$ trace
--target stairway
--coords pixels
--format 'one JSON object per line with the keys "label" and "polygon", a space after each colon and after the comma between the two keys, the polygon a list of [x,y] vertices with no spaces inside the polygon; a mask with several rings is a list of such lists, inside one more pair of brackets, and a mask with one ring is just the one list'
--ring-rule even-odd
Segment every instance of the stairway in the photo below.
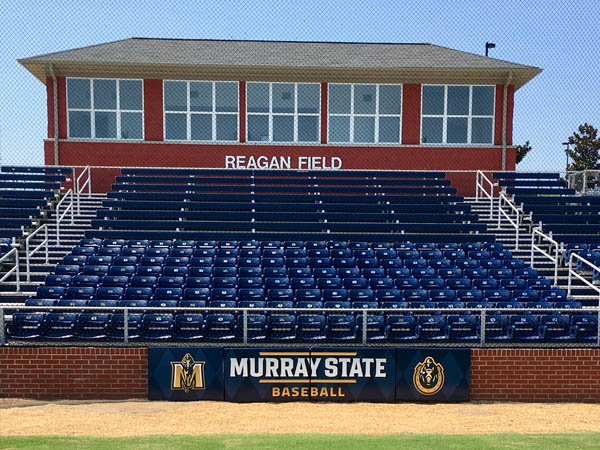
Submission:
{"label": "stairway", "polygon": [[[527,265],[531,264],[531,250],[532,236],[528,225],[521,225],[519,229],[519,246],[515,251],[516,237],[516,228],[502,215],[498,229],[497,202],[494,203],[494,215],[490,220],[490,213],[489,200],[484,200],[465,197],[465,202],[472,204],[472,211],[478,214],[480,222],[488,224],[488,232],[493,233],[497,236],[497,242],[502,242],[505,248],[512,251],[514,257],[523,259]],[[573,276],[570,298],[582,303],[583,307],[597,307],[600,297],[598,293],[578,279]],[[533,258],[533,267],[538,270],[539,275],[543,276],[554,282],[554,263],[540,253],[536,251]],[[558,287],[567,291],[568,283],[568,269],[561,263],[558,268]],[[585,277],[591,282],[591,272]]]}
{"label": "stairway", "polygon": [[[0,306],[7,305],[21,304],[35,292],[38,285],[44,281],[47,274],[52,272],[56,264],[61,262],[63,257],[70,252],[73,246],[77,245],[80,239],[84,237],[85,230],[91,228],[91,219],[95,217],[97,209],[102,206],[102,201],[106,198],[106,194],[91,194],[90,197],[82,195],[79,211],[74,210],[73,223],[71,223],[69,212],[60,223],[60,245],[56,240],[56,212],[53,206],[46,217],[42,218],[39,225],[47,224],[49,244],[48,257],[48,263],[46,263],[45,252],[45,247],[43,247],[31,257],[30,280],[27,281],[25,249],[25,238],[22,239],[19,249],[20,287],[20,292],[16,292],[16,278],[14,274],[4,282],[0,284]],[[44,232],[40,232],[33,237],[30,242],[30,249],[37,247],[45,238]],[[61,207],[61,215],[65,209]]]}

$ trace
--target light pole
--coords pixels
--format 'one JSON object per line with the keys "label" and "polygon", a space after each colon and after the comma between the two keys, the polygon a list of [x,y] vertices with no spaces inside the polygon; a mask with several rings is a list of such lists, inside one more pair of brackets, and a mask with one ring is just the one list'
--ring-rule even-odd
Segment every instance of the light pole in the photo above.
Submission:
{"label": "light pole", "polygon": [[566,156],[566,173],[568,172],[569,168],[569,157],[570,143],[568,142],[563,142],[562,145],[566,146],[565,152]]}
{"label": "light pole", "polygon": [[489,49],[495,48],[496,47],[496,43],[486,42],[485,47],[485,56],[488,57],[488,53]]}

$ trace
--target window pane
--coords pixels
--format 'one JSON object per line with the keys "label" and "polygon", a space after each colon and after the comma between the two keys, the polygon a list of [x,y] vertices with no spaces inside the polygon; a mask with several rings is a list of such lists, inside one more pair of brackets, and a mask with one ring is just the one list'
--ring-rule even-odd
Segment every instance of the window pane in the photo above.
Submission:
{"label": "window pane", "polygon": [[398,85],[380,85],[379,88],[379,114],[390,114],[399,115],[401,112],[401,100],[402,86]]}
{"label": "window pane", "polygon": [[91,109],[90,90],[90,80],[86,79],[67,79],[68,101],[68,108],[85,109]]}
{"label": "window pane", "polygon": [[448,86],[447,109],[447,115],[469,115],[469,86]]}
{"label": "window pane", "polygon": [[267,83],[247,83],[247,112],[269,112],[269,87]]}
{"label": "window pane", "polygon": [[121,114],[121,139],[142,139],[142,113],[137,113],[125,112]]}
{"label": "window pane", "polygon": [[170,140],[187,140],[187,120],[185,114],[165,114],[165,139]]}
{"label": "window pane", "polygon": [[190,85],[190,111],[208,112],[212,112],[212,83],[204,82],[191,82]]}
{"label": "window pane", "polygon": [[216,112],[238,112],[238,84],[234,82],[225,83],[223,82],[216,82]]}
{"label": "window pane", "polygon": [[116,138],[116,112],[95,112],[95,138]]}
{"label": "window pane", "polygon": [[375,85],[355,85],[354,90],[354,114],[375,114],[376,93],[376,89]]}
{"label": "window pane", "polygon": [[273,141],[278,142],[289,142],[293,141],[294,137],[294,120],[293,116],[273,116]]}
{"label": "window pane", "polygon": [[427,115],[444,115],[444,86],[423,86],[422,103],[422,114]]}
{"label": "window pane", "polygon": [[448,118],[447,123],[447,143],[467,143],[467,126],[468,118]]}
{"label": "window pane", "polygon": [[318,131],[318,116],[298,116],[298,142],[316,142],[319,140]]}
{"label": "window pane", "polygon": [[295,98],[294,97],[294,84],[275,84],[275,82],[272,86],[272,112],[277,113],[293,113],[294,111]]}
{"label": "window pane", "polygon": [[142,110],[143,106],[142,105],[142,81],[138,80],[119,80],[119,87],[120,109],[125,110]]}
{"label": "window pane", "polygon": [[212,141],[212,114],[192,114],[190,122],[191,122],[191,140]]}
{"label": "window pane", "polygon": [[316,84],[298,84],[298,113],[319,113],[320,109],[320,85]]}
{"label": "window pane", "polygon": [[164,81],[164,102],[166,111],[187,111],[187,89],[186,82],[172,81]]}
{"label": "window pane", "polygon": [[472,91],[472,114],[475,115],[490,115],[490,116],[494,114],[494,87],[490,86],[473,86]]}
{"label": "window pane", "polygon": [[400,122],[399,118],[395,117],[379,117],[379,142],[386,143],[396,143],[400,142]]}
{"label": "window pane", "polygon": [[492,118],[473,118],[472,121],[471,139],[471,143],[481,143],[492,144]]}
{"label": "window pane", "polygon": [[248,141],[269,141],[269,121],[268,116],[260,115],[248,115]]}
{"label": "window pane", "polygon": [[443,118],[434,118],[424,117],[422,120],[422,143],[442,143],[443,125]]}
{"label": "window pane", "polygon": [[330,117],[329,130],[329,142],[350,142],[350,118],[343,116],[334,116]]}
{"label": "window pane", "polygon": [[329,99],[329,114],[350,114],[351,110],[351,85],[340,85],[330,84],[329,87],[329,91],[328,95]]}
{"label": "window pane", "polygon": [[374,127],[375,121],[374,117],[354,117],[354,142],[374,142]]}
{"label": "window pane", "polygon": [[94,109],[109,109],[116,110],[116,80],[94,80],[93,84],[94,98]]}
{"label": "window pane", "polygon": [[91,113],[82,111],[69,111],[69,137],[74,138],[91,138]]}
{"label": "window pane", "polygon": [[231,114],[218,114],[216,117],[216,132],[217,134],[216,139],[219,141],[238,141],[238,134],[237,115]]}

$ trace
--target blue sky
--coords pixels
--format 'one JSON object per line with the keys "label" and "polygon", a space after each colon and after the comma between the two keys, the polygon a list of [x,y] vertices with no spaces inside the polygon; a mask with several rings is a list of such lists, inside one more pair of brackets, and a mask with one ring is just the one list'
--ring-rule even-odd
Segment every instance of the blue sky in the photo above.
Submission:
{"label": "blue sky", "polygon": [[545,1],[508,0],[498,1],[420,0],[416,1],[351,0],[207,1],[142,0],[65,1],[47,0],[43,2],[4,0],[0,9],[0,163],[42,164],[42,140],[46,133],[45,87],[16,62],[18,58],[136,36],[144,37],[389,42],[427,42],[475,53],[483,53],[486,40],[498,45],[489,54],[493,57],[541,67],[545,71],[516,93],[515,104],[514,141],[518,144],[530,139],[534,149],[519,166],[519,170],[565,170],[565,157],[562,144],[581,123],[588,122],[600,128],[600,10],[597,0]]}

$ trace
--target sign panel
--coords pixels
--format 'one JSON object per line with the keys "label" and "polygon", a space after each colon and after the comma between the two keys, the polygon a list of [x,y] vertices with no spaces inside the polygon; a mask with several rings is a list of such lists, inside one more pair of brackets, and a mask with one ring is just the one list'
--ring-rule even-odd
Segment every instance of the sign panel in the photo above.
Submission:
{"label": "sign panel", "polygon": [[223,349],[219,348],[152,347],[148,349],[148,396],[150,400],[176,400],[180,401],[193,400],[224,400],[223,371]]}
{"label": "sign panel", "polygon": [[397,348],[396,353],[396,400],[413,401],[458,402],[468,400],[470,365],[470,349],[422,348]]}

